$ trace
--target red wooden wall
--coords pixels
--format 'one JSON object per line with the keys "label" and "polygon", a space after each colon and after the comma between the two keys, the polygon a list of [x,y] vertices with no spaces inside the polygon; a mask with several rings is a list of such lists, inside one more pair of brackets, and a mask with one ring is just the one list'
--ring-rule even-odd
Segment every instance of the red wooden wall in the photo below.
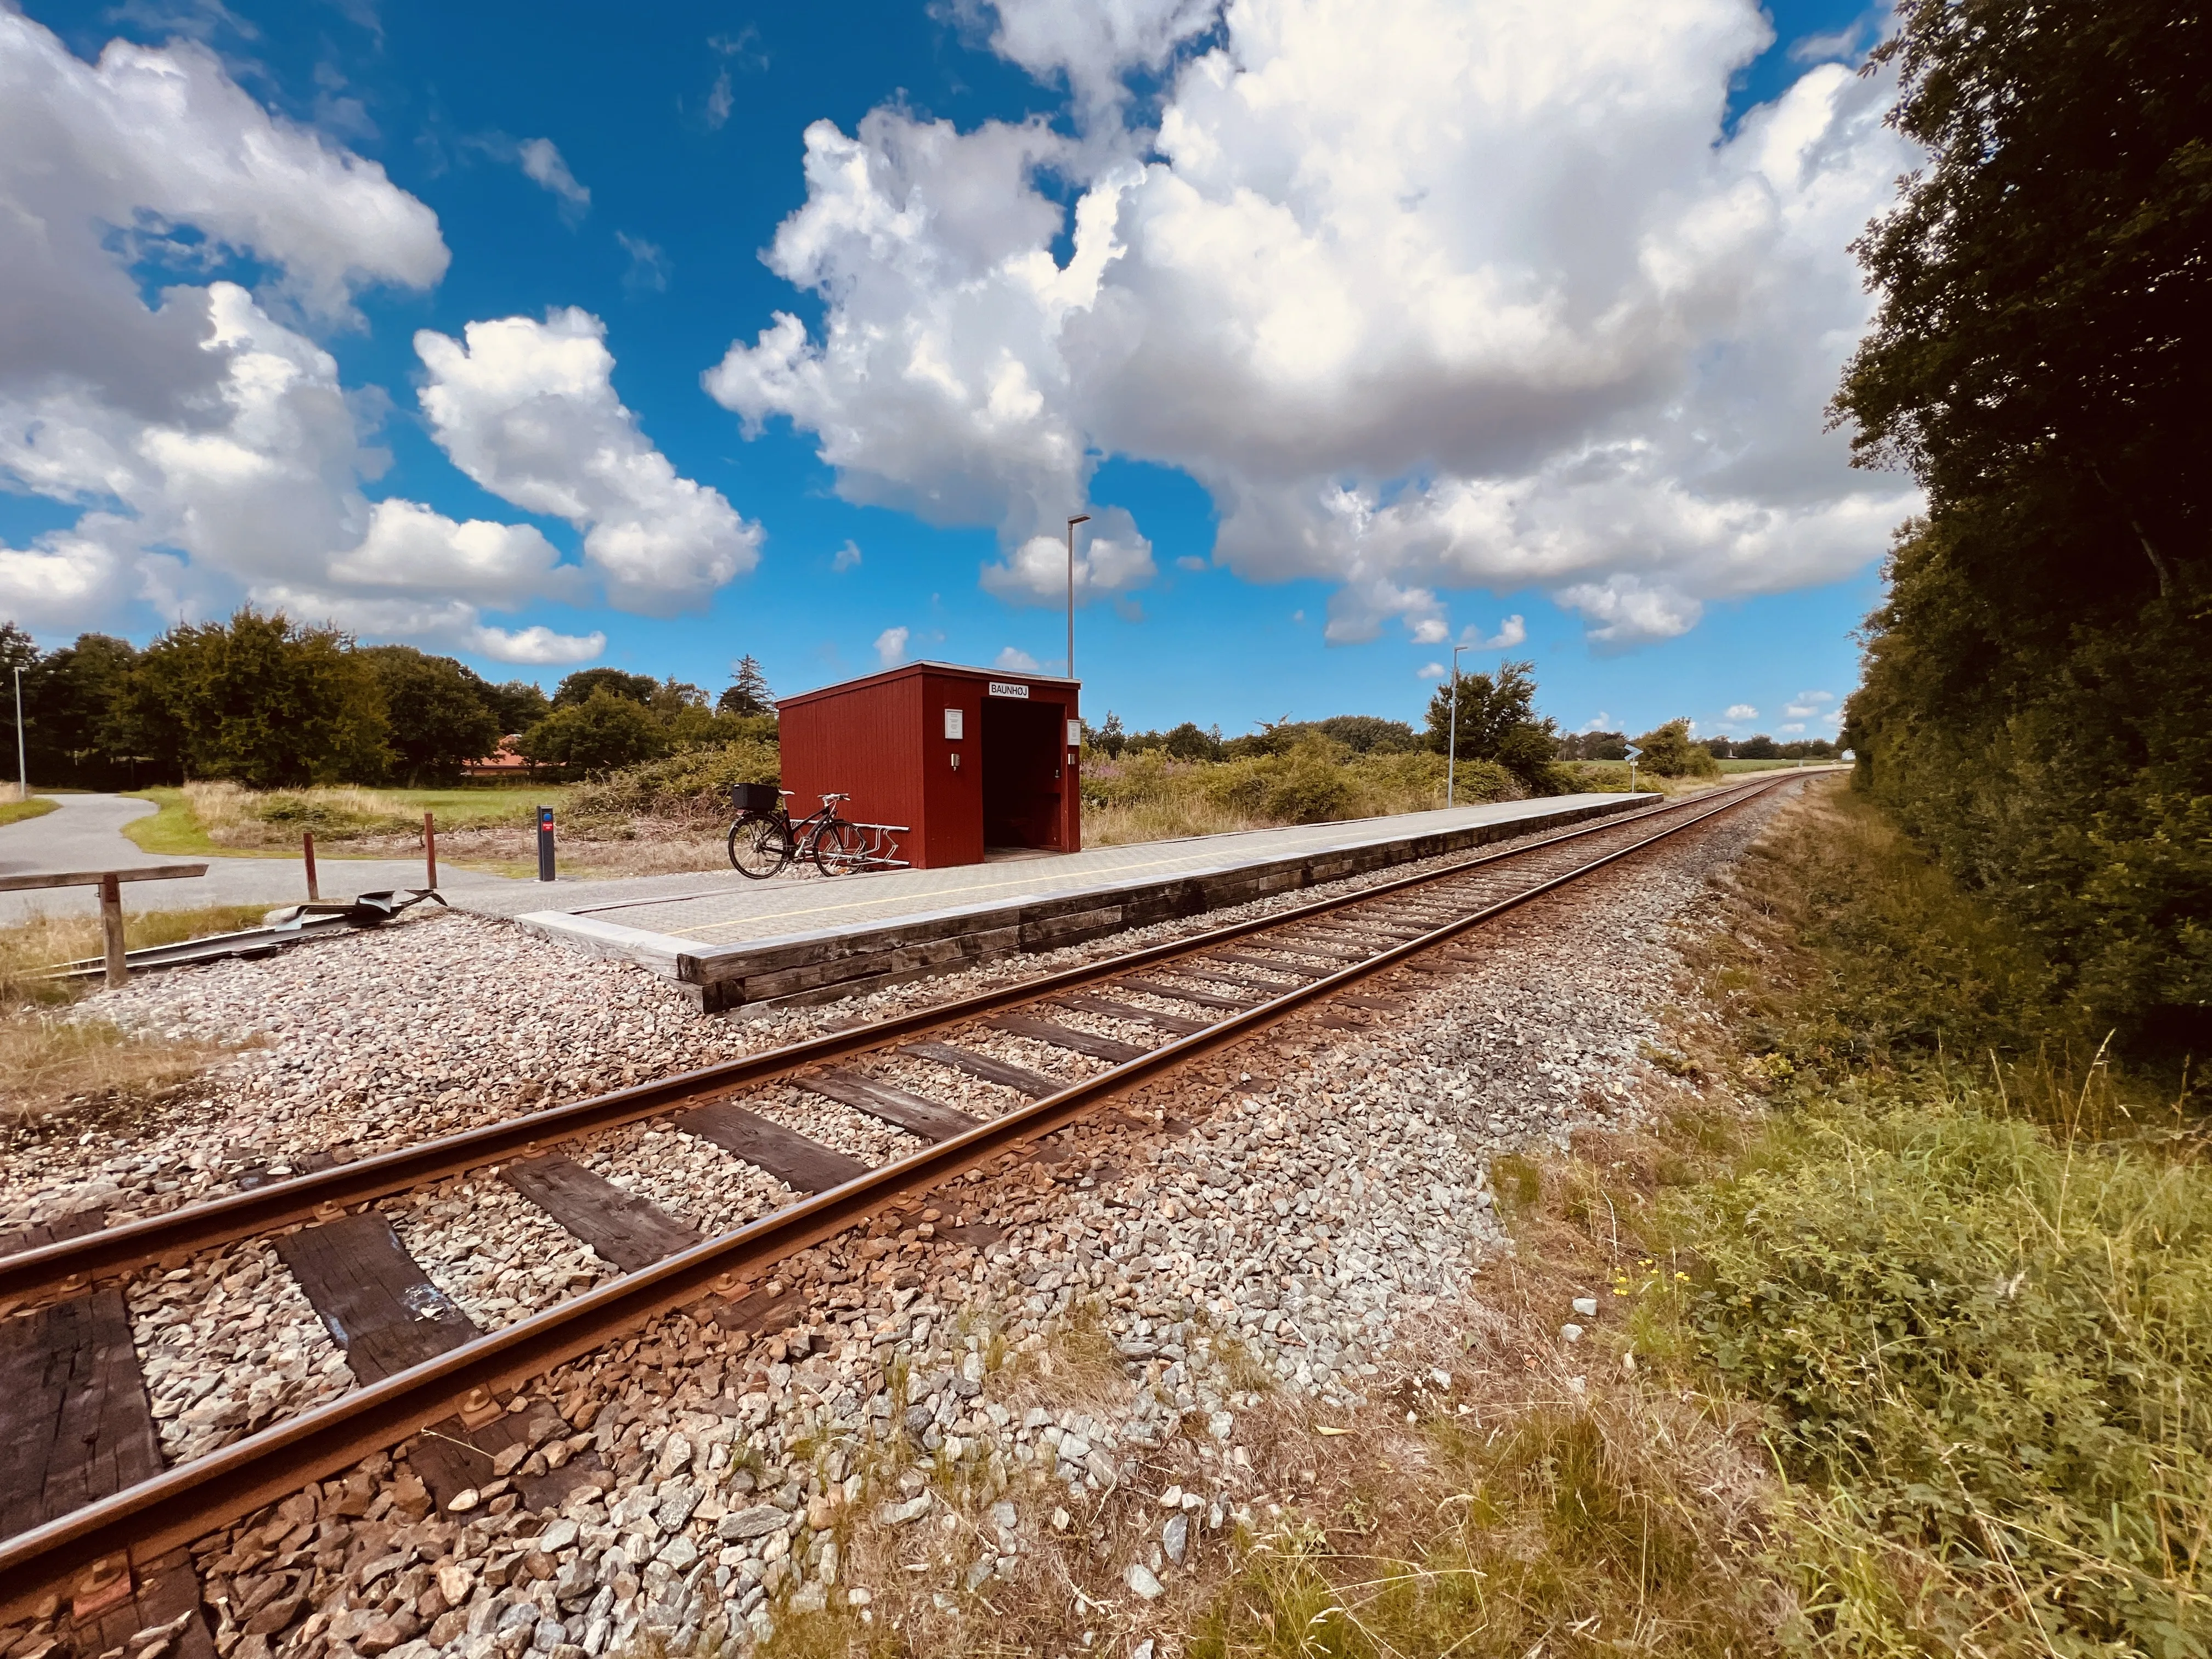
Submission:
{"label": "red wooden wall", "polygon": [[[933,663],[917,663],[779,702],[783,783],[794,819],[817,810],[822,793],[842,790],[853,797],[842,811],[856,820],[909,824],[913,832],[902,841],[902,855],[918,868],[980,863],[985,853],[985,779],[990,770],[1026,773],[1037,789],[1058,790],[1053,823],[1036,824],[1030,843],[1080,850],[1080,806],[1078,752],[1065,744],[1065,722],[1079,716],[1078,687],[1069,682]],[[1027,685],[1030,699],[988,699],[1024,712],[991,725],[1012,744],[991,769],[984,736],[988,686],[994,682]],[[957,740],[946,738],[945,713],[959,710],[963,733]]]}

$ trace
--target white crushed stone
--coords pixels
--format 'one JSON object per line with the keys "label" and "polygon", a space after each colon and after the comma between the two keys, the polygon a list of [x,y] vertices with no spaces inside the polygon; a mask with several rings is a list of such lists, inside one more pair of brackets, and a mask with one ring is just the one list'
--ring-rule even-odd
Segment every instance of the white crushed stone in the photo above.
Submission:
{"label": "white crushed stone", "polygon": [[[1737,854],[1778,803],[1771,799],[1499,921],[1464,948],[1462,972],[1379,977],[1400,1008],[1352,1031],[1301,1020],[1147,1092],[1130,1110],[1170,1107],[1193,1125],[1179,1133],[1116,1112],[1060,1132],[1056,1161],[1008,1159],[929,1195],[927,1207],[813,1247],[777,1269],[805,1306],[803,1333],[746,1341],[681,1316],[565,1366],[534,1389],[533,1438],[605,1462],[556,1512],[530,1513],[506,1492],[466,1516],[435,1515],[418,1482],[386,1457],[204,1549],[219,1646],[233,1659],[302,1659],[337,1644],[410,1659],[707,1650],[764,1639],[788,1612],[840,1606],[863,1621],[895,1600],[949,1621],[1079,1591],[1111,1652],[1136,1646],[1152,1595],[1218,1555],[1231,1527],[1271,1511],[1270,1421],[1308,1401],[1347,1408],[1393,1390],[1449,1387],[1463,1320],[1480,1315],[1474,1266],[1504,1243],[1489,1201],[1487,1163],[1500,1152],[1559,1142],[1576,1123],[1632,1117],[1640,1094],[1686,1087],[1644,1063],[1679,968],[1668,931],[1701,904],[1706,873]],[[242,1638],[230,1611],[275,1590],[301,1598],[271,1633]],[[981,1223],[1006,1230],[982,1246],[939,1240],[939,1227]],[[1050,1363],[1096,1340],[1111,1339],[1109,1364]],[[40,1634],[21,1625],[0,1632],[9,1650]]]}
{"label": "white crushed stone", "polygon": [[346,1360],[267,1241],[247,1241],[203,1255],[179,1268],[131,1284],[125,1292],[134,1339],[164,1455],[173,1464],[197,1459],[272,1422],[343,1394],[354,1384]]}

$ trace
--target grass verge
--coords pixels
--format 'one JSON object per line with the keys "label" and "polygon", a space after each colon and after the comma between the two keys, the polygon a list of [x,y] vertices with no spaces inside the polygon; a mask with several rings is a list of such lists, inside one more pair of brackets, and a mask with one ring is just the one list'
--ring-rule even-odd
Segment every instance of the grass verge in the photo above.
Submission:
{"label": "grass verge", "polygon": [[2117,1073],[2014,932],[1942,878],[1867,805],[1832,786],[1785,812],[1688,948],[1701,994],[1662,1057],[1689,1089],[1644,1131],[1580,1133],[1567,1157],[1501,1162],[1494,1178],[1518,1248],[1489,1271],[1449,1393],[1415,1394],[1397,1445],[1373,1422],[1354,1431],[1354,1474],[1259,1535],[1189,1632],[1194,1656],[1528,1654],[2205,1655],[2212,1623],[2204,1576],[2212,1549],[2212,1183],[2200,1161],[2202,1132],[2172,1086]]}
{"label": "grass verge", "polygon": [[0,827],[43,816],[58,809],[58,802],[35,796],[27,800],[0,800]]}
{"label": "grass verge", "polygon": [[[97,981],[53,981],[35,977],[40,970],[60,963],[98,956],[103,946],[97,917],[44,917],[0,929],[0,1124],[19,1128],[90,1109],[126,1110],[190,1078],[227,1050],[220,1046],[127,1034],[111,1023],[75,1014],[70,1006],[96,986]],[[258,926],[265,907],[231,905],[136,915],[125,920],[126,947],[134,949]]]}

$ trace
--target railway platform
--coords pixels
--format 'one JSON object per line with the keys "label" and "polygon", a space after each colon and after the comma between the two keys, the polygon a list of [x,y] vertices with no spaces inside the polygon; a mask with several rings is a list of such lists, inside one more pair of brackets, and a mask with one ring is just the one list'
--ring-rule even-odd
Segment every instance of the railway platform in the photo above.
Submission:
{"label": "railway platform", "polygon": [[456,907],[512,920],[527,931],[585,953],[635,962],[685,988],[705,1012],[723,1012],[854,994],[1016,954],[1045,951],[1140,927],[1629,811],[1658,800],[1653,794],[1590,793],[1099,848],[1061,855],[1029,854],[950,868],[749,880],[733,871],[482,890],[451,895]]}

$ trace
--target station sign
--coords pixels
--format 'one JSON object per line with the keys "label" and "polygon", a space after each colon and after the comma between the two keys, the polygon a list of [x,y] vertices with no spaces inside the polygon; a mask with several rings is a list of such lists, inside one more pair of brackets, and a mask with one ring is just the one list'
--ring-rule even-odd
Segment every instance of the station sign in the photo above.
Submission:
{"label": "station sign", "polygon": [[988,686],[988,695],[995,697],[1028,699],[1030,694],[1030,688],[1026,684],[991,681]]}

